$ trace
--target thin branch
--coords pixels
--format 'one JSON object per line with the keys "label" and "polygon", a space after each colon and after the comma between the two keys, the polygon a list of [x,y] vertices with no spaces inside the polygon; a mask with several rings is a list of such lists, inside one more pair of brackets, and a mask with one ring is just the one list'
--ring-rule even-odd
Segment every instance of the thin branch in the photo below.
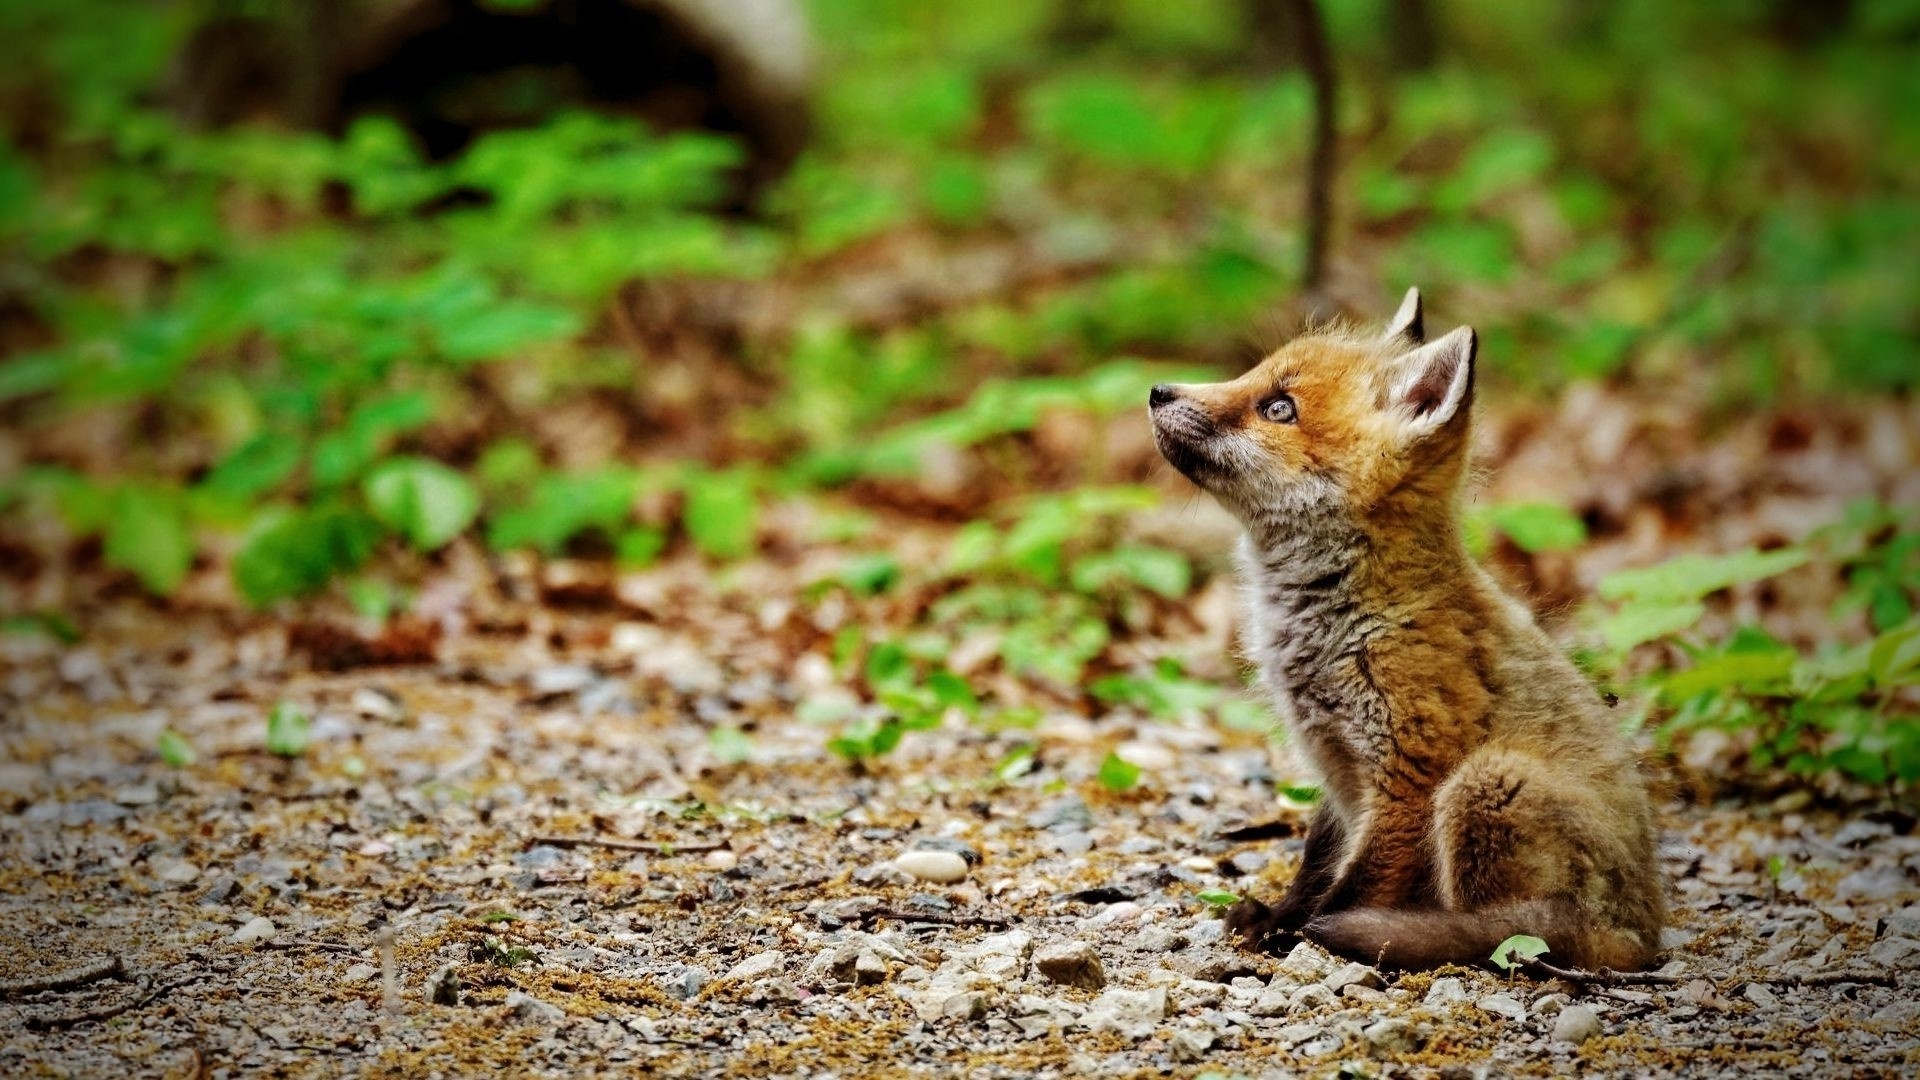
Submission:
{"label": "thin branch", "polygon": [[261,942],[261,947],[270,950],[316,950],[351,956],[360,956],[364,954],[364,949],[343,943],[337,942],[301,939],[291,940],[272,940]]}
{"label": "thin branch", "polygon": [[1525,968],[1552,978],[1558,978],[1579,985],[1618,986],[1645,985],[1683,985],[1694,980],[1675,976],[1669,976],[1654,972],[1622,972],[1603,967],[1593,971],[1564,968],[1536,958],[1523,961]]}
{"label": "thin branch", "polygon": [[25,979],[0,982],[0,997],[11,997],[49,991],[69,989],[111,977],[119,977],[124,971],[122,960],[117,954],[92,962]]}
{"label": "thin branch", "polygon": [[545,845],[562,848],[589,846],[625,851],[659,854],[703,853],[729,848],[728,841],[704,842],[645,841],[629,840],[609,837],[589,836],[576,837],[537,835],[527,839],[530,845]]}
{"label": "thin branch", "polygon": [[[1528,970],[1579,985],[1614,986],[1659,985],[1685,985],[1703,976],[1671,976],[1653,972],[1622,972],[1603,967],[1593,971],[1564,968],[1536,958],[1523,962]],[[1892,972],[1852,970],[1795,975],[1754,977],[1734,976],[1723,977],[1720,982],[1810,987],[1839,985],[1848,983],[1887,986],[1899,985]]]}
{"label": "thin branch", "polygon": [[[200,980],[214,973],[210,968],[159,985],[117,1004],[51,1017],[29,1017],[25,1025],[32,1030],[59,1030],[83,1024],[108,1020],[145,1006],[166,994]],[[142,985],[147,985],[147,980],[142,978]]]}
{"label": "thin branch", "polygon": [[1323,285],[1331,219],[1331,200],[1337,145],[1337,83],[1323,18],[1314,0],[1289,0],[1288,5],[1299,41],[1300,59],[1312,87],[1314,114],[1305,203],[1306,235],[1302,272],[1302,289],[1315,294]]}
{"label": "thin branch", "polygon": [[864,923],[882,919],[889,919],[894,921],[931,923],[952,926],[977,926],[994,930],[1004,929],[1011,925],[1010,920],[996,916],[934,912],[908,911],[885,907],[880,907],[863,912],[856,916],[856,921]]}

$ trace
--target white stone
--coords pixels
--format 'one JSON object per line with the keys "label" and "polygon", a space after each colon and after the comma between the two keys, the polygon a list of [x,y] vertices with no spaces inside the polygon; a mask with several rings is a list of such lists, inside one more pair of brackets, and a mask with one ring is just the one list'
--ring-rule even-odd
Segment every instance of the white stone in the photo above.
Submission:
{"label": "white stone", "polygon": [[182,859],[163,858],[153,862],[150,867],[157,879],[166,883],[178,885],[188,884],[199,878],[201,872],[200,868],[192,863]]}
{"label": "white stone", "polygon": [[544,1023],[556,1023],[565,1019],[565,1012],[559,1007],[517,990],[509,992],[505,1000],[505,1004],[508,1010],[520,1019]]}
{"label": "white stone", "polygon": [[269,918],[262,916],[251,920],[240,928],[228,939],[230,943],[244,945],[271,939],[277,932],[276,926]]}
{"label": "white stone", "polygon": [[783,970],[787,957],[782,950],[770,950],[743,959],[728,971],[725,977],[732,981],[747,982],[777,974]]}
{"label": "white stone", "polygon": [[894,860],[894,865],[900,870],[916,879],[944,884],[956,883],[966,878],[968,867],[965,858],[953,852],[916,850],[903,853]]}
{"label": "white stone", "polygon": [[1519,1001],[1506,993],[1496,993],[1480,999],[1477,1004],[1481,1010],[1516,1021],[1525,1020],[1526,1011]]}
{"label": "white stone", "polygon": [[1135,1040],[1148,1038],[1170,1011],[1169,996],[1164,988],[1143,990],[1108,989],[1091,1003],[1082,1019],[1084,1026],[1096,1032],[1110,1031]]}
{"label": "white stone", "polygon": [[1562,1009],[1555,1020],[1552,1037],[1555,1041],[1578,1044],[1602,1034],[1602,1026],[1598,1015],[1590,1005],[1572,1004]]}
{"label": "white stone", "polygon": [[1424,999],[1424,1004],[1430,1007],[1443,1008],[1463,1003],[1469,999],[1463,981],[1457,977],[1441,977],[1433,980]]}

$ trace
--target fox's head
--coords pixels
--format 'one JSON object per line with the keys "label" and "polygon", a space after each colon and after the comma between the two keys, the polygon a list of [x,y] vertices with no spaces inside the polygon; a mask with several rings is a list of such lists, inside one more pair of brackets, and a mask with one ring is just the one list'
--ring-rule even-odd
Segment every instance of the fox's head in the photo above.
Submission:
{"label": "fox's head", "polygon": [[1215,384],[1164,384],[1153,386],[1149,400],[1155,442],[1165,459],[1255,529],[1284,528],[1300,517],[1345,509],[1355,521],[1367,520],[1396,502],[1418,512],[1449,506],[1464,468],[1477,339],[1473,329],[1463,326],[1427,343],[1418,291],[1411,289],[1383,335],[1373,336],[1335,330],[1313,332],[1291,341],[1238,379]]}

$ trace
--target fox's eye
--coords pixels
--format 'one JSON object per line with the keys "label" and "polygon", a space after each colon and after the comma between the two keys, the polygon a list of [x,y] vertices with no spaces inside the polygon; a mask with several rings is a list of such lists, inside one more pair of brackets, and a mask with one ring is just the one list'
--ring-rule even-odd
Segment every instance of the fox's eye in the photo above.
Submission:
{"label": "fox's eye", "polygon": [[1287,424],[1294,423],[1297,419],[1297,405],[1290,396],[1283,394],[1271,399],[1261,405],[1259,410],[1262,417],[1269,422]]}

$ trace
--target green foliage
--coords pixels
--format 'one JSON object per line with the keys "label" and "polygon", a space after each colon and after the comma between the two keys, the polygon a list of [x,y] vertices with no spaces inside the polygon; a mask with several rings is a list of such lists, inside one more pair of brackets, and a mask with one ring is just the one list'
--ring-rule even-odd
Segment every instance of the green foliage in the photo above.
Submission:
{"label": "green foliage", "polygon": [[148,589],[161,594],[170,593],[182,581],[193,560],[194,546],[179,498],[168,493],[129,487],[115,493],[104,535],[104,556],[108,564],[132,572]]}
{"label": "green foliage", "polygon": [[364,514],[335,504],[303,509],[269,508],[260,515],[233,559],[232,572],[235,583],[247,601],[258,607],[315,593],[338,575],[357,569],[368,559],[379,536],[379,525]]}
{"label": "green foliage", "polygon": [[1587,541],[1587,532],[1584,522],[1564,507],[1549,503],[1528,502],[1497,505],[1481,509],[1470,516],[1467,523],[1469,548],[1485,550],[1487,531],[1495,531],[1511,540],[1515,546],[1530,554],[1575,550]]}
{"label": "green foliage", "polygon": [[[1748,765],[1756,769],[1779,768],[1797,776],[1834,772],[1872,785],[1920,780],[1920,725],[1904,714],[1901,699],[1920,683],[1920,618],[1887,619],[1912,609],[1920,594],[1920,577],[1911,570],[1912,533],[1899,530],[1911,514],[1863,504],[1803,546],[1763,553],[1750,550],[1719,556],[1687,555],[1648,569],[1616,573],[1601,583],[1600,595],[1615,604],[1599,616],[1598,629],[1607,646],[1602,667],[1624,671],[1629,651],[1652,642],[1667,656],[1684,658],[1685,664],[1661,664],[1638,682],[1669,715],[1660,731],[1664,739],[1707,727],[1749,734]],[[1793,648],[1756,626],[1739,626],[1719,641],[1701,641],[1694,632],[1707,610],[1706,600],[1717,591],[1794,572],[1809,565],[1843,574],[1850,588],[1841,602],[1842,612],[1867,612],[1871,633],[1853,645],[1833,643],[1811,651]]]}
{"label": "green foliage", "polygon": [[180,769],[190,766],[196,762],[198,755],[190,742],[172,728],[162,730],[156,742],[156,751],[161,760],[171,768]]}
{"label": "green foliage", "polygon": [[1242,897],[1230,891],[1215,889],[1199,891],[1195,897],[1211,908],[1225,908],[1238,902]]}
{"label": "green foliage", "polygon": [[751,760],[755,751],[754,741],[737,727],[714,727],[709,734],[709,746],[715,758],[724,764],[738,764]]}
{"label": "green foliage", "polygon": [[35,613],[7,616],[0,620],[0,632],[23,635],[42,636],[64,644],[72,644],[80,640],[81,636],[79,629],[69,618],[57,612],[39,612]]}
{"label": "green foliage", "polygon": [[434,551],[465,531],[479,513],[479,494],[464,475],[431,459],[403,457],[387,460],[367,475],[362,488],[373,518],[405,537],[418,551]]}
{"label": "green foliage", "polygon": [[523,946],[507,944],[499,937],[488,935],[469,949],[469,958],[473,961],[508,970],[514,969],[536,959],[535,952]]}
{"label": "green foliage", "polygon": [[1096,777],[1103,787],[1115,792],[1125,792],[1131,790],[1139,783],[1142,773],[1141,767],[1123,758],[1116,753],[1110,751],[1100,764]]}
{"label": "green foliage", "polygon": [[265,745],[270,753],[287,758],[297,758],[304,755],[310,743],[310,718],[291,704],[283,701],[276,704],[268,715]]}
{"label": "green foliage", "polygon": [[754,547],[758,516],[755,478],[748,472],[736,470],[706,474],[690,479],[686,489],[685,522],[690,538],[703,553],[716,559],[738,559],[750,553]]}
{"label": "green foliage", "polygon": [[1511,971],[1550,951],[1548,943],[1540,938],[1527,935],[1514,935],[1503,940],[1495,949],[1489,958],[1499,969]]}

